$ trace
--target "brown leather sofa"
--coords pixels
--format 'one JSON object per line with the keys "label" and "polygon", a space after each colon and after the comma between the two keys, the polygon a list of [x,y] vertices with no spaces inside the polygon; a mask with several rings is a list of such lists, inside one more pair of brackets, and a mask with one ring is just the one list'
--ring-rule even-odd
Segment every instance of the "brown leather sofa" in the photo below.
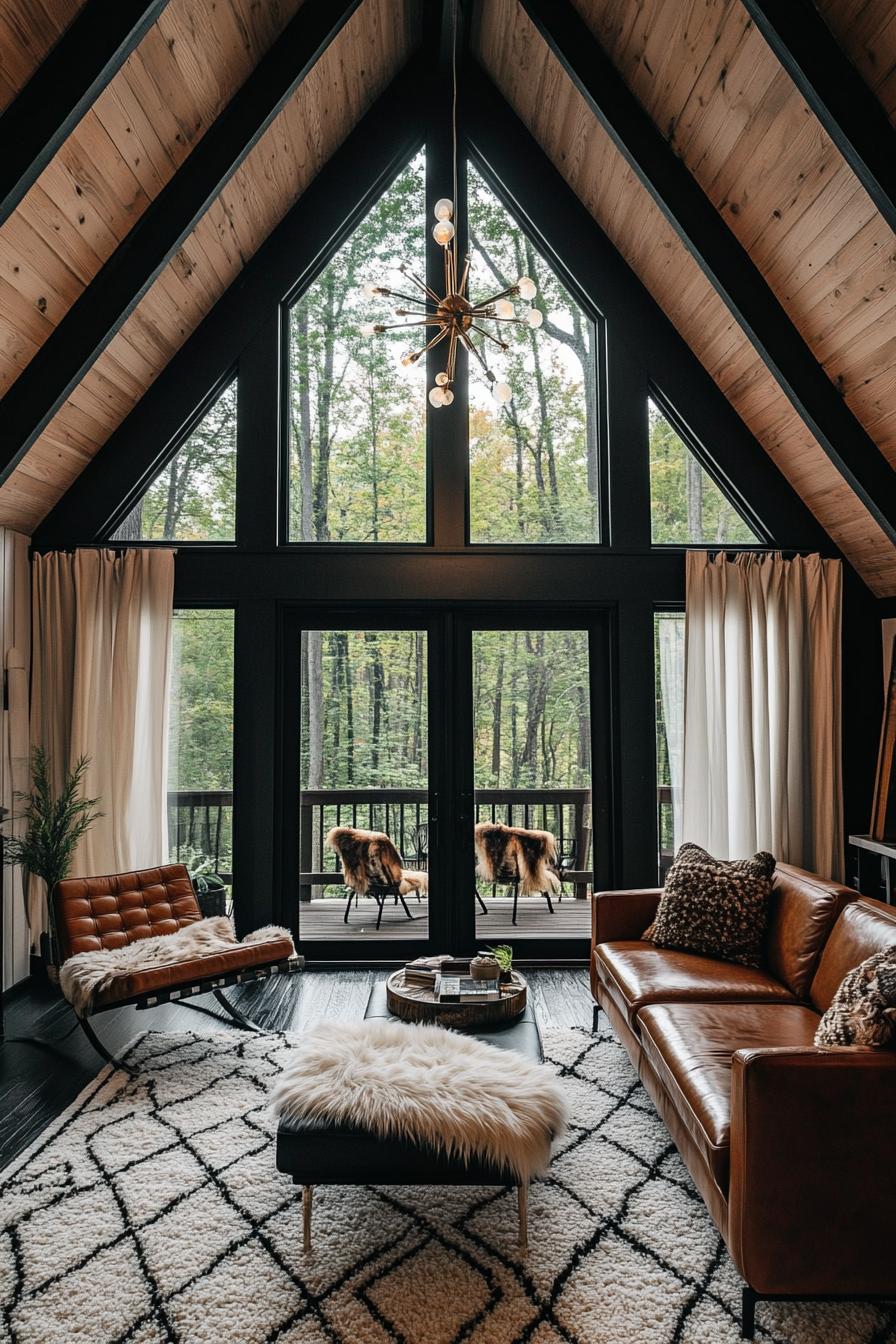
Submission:
{"label": "brown leather sofa", "polygon": [[847,972],[876,951],[896,945],[896,909],[791,866],[777,866],[762,968],[755,970],[706,957],[658,948],[640,936],[653,919],[662,892],[655,890],[604,892],[593,897],[590,973],[594,997],[627,1050],[687,1166],[743,1278],[743,1335],[752,1339],[756,1300],[775,1297],[896,1297],[896,1264],[889,1236],[890,1214],[896,1194],[896,1051],[855,1048],[820,1049],[812,1045],[817,1024]]}

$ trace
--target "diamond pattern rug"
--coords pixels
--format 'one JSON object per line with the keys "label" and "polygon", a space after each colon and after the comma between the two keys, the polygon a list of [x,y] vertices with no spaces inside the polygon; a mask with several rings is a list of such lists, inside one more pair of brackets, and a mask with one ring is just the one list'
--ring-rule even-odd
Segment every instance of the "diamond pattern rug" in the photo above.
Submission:
{"label": "diamond pattern rug", "polygon": [[[22,1344],[253,1344],[264,1340],[306,1344],[560,1344],[724,1344],[739,1340],[740,1283],[698,1195],[622,1048],[610,1035],[564,1030],[545,1033],[546,1055],[569,1089],[574,1124],[555,1155],[550,1178],[531,1187],[529,1255],[518,1252],[515,1192],[492,1188],[320,1188],[315,1194],[314,1251],[302,1255],[300,1192],[275,1171],[267,1094],[291,1046],[283,1036],[147,1034],[131,1050],[144,1071],[137,1080],[106,1070],[0,1179],[0,1337]],[[757,1338],[785,1344],[885,1344],[896,1341],[896,1313],[868,1304],[759,1304]]]}

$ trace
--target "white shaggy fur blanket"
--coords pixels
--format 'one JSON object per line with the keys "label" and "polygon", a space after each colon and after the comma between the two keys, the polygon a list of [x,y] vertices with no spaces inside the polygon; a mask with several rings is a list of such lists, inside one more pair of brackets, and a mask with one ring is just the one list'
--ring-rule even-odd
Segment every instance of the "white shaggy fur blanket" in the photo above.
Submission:
{"label": "white shaggy fur blanket", "polygon": [[[224,915],[196,921],[171,934],[141,938],[121,948],[77,953],[66,960],[60,970],[60,988],[79,1016],[90,1014],[96,994],[113,983],[116,977],[161,966],[227,951],[240,944],[230,919]],[[252,944],[292,937],[286,929],[275,926],[267,926],[248,934],[242,944]]]}
{"label": "white shaggy fur blanket", "polygon": [[561,1085],[549,1069],[474,1038],[438,1027],[373,1020],[350,1025],[344,1022],[323,1024],[308,1032],[286,1066],[272,1095],[272,1107],[278,1117],[322,1119],[357,1126],[383,1136],[402,1136],[468,1162],[475,1157],[509,1170],[522,1182],[548,1169],[552,1139],[564,1132],[568,1117]]}

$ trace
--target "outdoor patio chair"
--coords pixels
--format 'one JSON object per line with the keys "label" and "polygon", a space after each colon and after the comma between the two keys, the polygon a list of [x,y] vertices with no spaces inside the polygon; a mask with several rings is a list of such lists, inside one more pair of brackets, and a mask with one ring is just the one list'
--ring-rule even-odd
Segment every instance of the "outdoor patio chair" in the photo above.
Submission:
{"label": "outdoor patio chair", "polygon": [[344,881],[349,893],[342,921],[347,925],[353,901],[357,905],[359,896],[370,896],[378,906],[376,928],[379,932],[386,903],[391,896],[396,907],[400,903],[409,921],[413,919],[404,897],[412,892],[421,900],[421,893],[428,890],[428,879],[425,871],[405,869],[397,849],[389,836],[381,832],[366,831],[351,827],[335,827],[328,833],[325,844],[340,857]]}
{"label": "outdoor patio chair", "polygon": [[[549,913],[554,914],[551,895],[560,896],[562,892],[558,870],[557,838],[550,832],[510,826],[495,822],[481,822],[474,827],[474,842],[477,861],[476,875],[490,883],[510,886],[513,893],[512,925],[517,925],[518,901],[521,889],[523,895],[542,895],[546,900]],[[476,898],[483,904],[477,885]]]}

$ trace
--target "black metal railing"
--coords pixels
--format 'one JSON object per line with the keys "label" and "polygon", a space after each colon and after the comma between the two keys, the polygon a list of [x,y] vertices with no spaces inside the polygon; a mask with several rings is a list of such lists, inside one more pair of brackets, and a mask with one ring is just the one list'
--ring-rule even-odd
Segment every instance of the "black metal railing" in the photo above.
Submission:
{"label": "black metal railing", "polygon": [[[429,825],[429,795],[426,789],[326,789],[302,791],[300,807],[300,900],[308,901],[324,887],[342,884],[338,857],[325,849],[325,835],[334,826],[345,825],[388,833],[408,866],[426,865],[428,854],[420,842],[420,828]],[[556,836],[561,857],[575,853],[574,866],[567,878],[574,884],[576,896],[585,897],[591,877],[591,795],[588,789],[484,789],[475,791],[476,821],[498,821],[511,825],[549,830]]]}
{"label": "black metal railing", "polygon": [[232,842],[233,792],[225,790],[202,790],[198,791],[173,791],[168,793],[169,845],[173,860],[184,862],[193,867],[206,860],[229,886],[232,882]]}
{"label": "black metal railing", "polygon": [[[420,828],[428,826],[429,810],[427,789],[329,789],[302,791],[300,809],[300,839],[301,899],[310,900],[312,887],[341,885],[338,858],[325,850],[325,835],[335,825],[349,825],[389,833],[408,865],[427,862],[418,842]],[[476,791],[476,821],[499,821],[506,824],[549,830],[556,836],[561,855],[571,854],[571,842],[575,840],[575,868],[571,874],[576,896],[584,896],[592,877],[592,834],[590,790],[583,789],[484,789]],[[232,844],[233,792],[226,790],[169,791],[168,798],[170,843],[173,857],[184,860],[206,857],[229,885],[232,880]],[[663,877],[672,860],[672,788],[663,784],[657,788],[657,822],[660,841],[660,866]]]}

